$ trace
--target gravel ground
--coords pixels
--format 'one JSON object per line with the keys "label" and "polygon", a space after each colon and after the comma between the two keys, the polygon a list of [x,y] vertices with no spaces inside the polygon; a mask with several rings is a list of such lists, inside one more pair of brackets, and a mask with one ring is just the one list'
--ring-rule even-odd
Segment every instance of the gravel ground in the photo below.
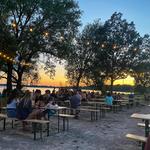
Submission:
{"label": "gravel ground", "polygon": [[[41,140],[39,139],[34,141],[32,136],[34,136],[29,132],[22,132],[18,126],[13,129],[12,130],[8,124],[6,131],[0,131],[0,150],[141,150],[141,147],[136,142],[130,141],[124,137],[128,133],[135,133],[140,135],[144,135],[144,129],[137,127],[137,122],[139,122],[142,120],[137,120],[129,117],[131,114],[136,112],[143,113],[150,113],[149,107],[144,106],[140,106],[128,109],[124,108],[121,112],[115,113],[110,112],[106,114],[106,117],[101,119],[96,122],[90,122],[88,114],[81,114],[81,118],[78,120],[74,119],[70,120],[70,128],[69,132],[63,132],[57,133],[56,128],[55,130],[54,124],[56,120],[53,121],[51,129],[50,136],[49,137],[45,137]],[[0,127],[3,125],[0,121]]]}

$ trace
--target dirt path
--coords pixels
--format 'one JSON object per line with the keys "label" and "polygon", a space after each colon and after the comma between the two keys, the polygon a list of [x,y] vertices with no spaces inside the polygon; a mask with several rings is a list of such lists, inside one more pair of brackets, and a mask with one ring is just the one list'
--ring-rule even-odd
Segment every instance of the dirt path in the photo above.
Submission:
{"label": "dirt path", "polygon": [[6,132],[0,132],[0,150],[141,150],[141,149],[136,142],[133,142],[126,139],[125,136],[128,133],[136,133],[140,135],[144,135],[144,129],[142,128],[137,127],[137,122],[140,122],[140,120],[136,120],[131,118],[130,117],[131,114],[136,112],[145,113],[150,113],[150,108],[148,107],[143,106],[139,107],[135,107],[131,109],[122,109],[124,110],[118,113],[107,113],[106,117],[102,119],[97,122],[92,122],[84,118],[88,118],[89,116],[87,115],[83,117],[78,120],[70,120],[70,131],[68,132],[63,132],[59,133],[59,134],[51,130],[50,137],[46,137],[41,141],[42,140],[33,141],[32,136],[31,134],[20,132],[18,128],[12,130],[9,126]]}

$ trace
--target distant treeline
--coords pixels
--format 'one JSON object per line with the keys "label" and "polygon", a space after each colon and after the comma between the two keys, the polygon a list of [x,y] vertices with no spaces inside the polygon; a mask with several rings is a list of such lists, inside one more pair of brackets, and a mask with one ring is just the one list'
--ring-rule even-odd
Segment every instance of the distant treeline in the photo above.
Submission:
{"label": "distant treeline", "polygon": [[[134,90],[134,86],[128,85],[114,85],[114,91],[129,92]],[[40,88],[66,88],[69,89],[67,88],[71,89],[75,89],[75,87],[71,86],[53,86],[39,85],[24,85],[24,87],[31,87],[35,88],[33,87],[37,88],[35,87]],[[80,87],[80,89],[87,90],[100,90],[98,89],[94,86],[83,86],[85,87]],[[107,90],[110,90],[110,86],[108,84],[106,87]],[[6,86],[6,84],[0,84],[0,86]],[[15,86],[17,85],[12,85]]]}

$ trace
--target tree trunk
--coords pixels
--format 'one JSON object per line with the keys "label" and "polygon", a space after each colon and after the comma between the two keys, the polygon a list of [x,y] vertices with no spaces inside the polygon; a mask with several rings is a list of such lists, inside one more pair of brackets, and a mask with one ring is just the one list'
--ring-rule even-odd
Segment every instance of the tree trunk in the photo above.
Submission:
{"label": "tree trunk", "polygon": [[8,69],[7,76],[7,95],[12,89],[12,75],[13,63],[12,65],[9,61],[7,64]]}
{"label": "tree trunk", "polygon": [[19,72],[18,77],[16,88],[19,90],[23,89],[22,88],[22,74],[20,73]]}
{"label": "tree trunk", "polygon": [[19,90],[23,89],[22,88],[22,82],[23,70],[20,66],[17,73],[18,75],[18,76],[16,88]]}
{"label": "tree trunk", "polygon": [[79,87],[80,79],[82,78],[78,77],[77,79],[76,88],[78,91]]}
{"label": "tree trunk", "polygon": [[111,95],[113,92],[113,86],[114,80],[112,76],[111,78],[111,82],[110,89]]}
{"label": "tree trunk", "polygon": [[82,69],[81,71],[80,69],[79,75],[79,77],[78,75],[76,82],[77,80],[76,86],[77,91],[79,88],[80,81],[82,77],[83,73]]}

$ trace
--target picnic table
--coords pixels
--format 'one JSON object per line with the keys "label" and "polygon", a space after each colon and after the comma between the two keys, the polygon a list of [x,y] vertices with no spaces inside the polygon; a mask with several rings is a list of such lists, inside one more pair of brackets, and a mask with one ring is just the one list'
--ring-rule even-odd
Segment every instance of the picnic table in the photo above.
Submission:
{"label": "picnic table", "polygon": [[135,113],[131,115],[131,118],[139,119],[144,120],[145,124],[145,137],[148,137],[149,135],[149,124],[150,118],[150,114],[143,114]]}
{"label": "picnic table", "polygon": [[[57,115],[56,115],[58,119],[58,133],[60,131],[60,111],[64,111],[66,113],[65,111],[68,109],[68,107],[62,107],[62,106],[59,106],[55,108],[49,109],[49,110],[56,110],[57,111]],[[48,118],[49,118],[49,115]],[[47,109],[48,110],[48,109]]]}

